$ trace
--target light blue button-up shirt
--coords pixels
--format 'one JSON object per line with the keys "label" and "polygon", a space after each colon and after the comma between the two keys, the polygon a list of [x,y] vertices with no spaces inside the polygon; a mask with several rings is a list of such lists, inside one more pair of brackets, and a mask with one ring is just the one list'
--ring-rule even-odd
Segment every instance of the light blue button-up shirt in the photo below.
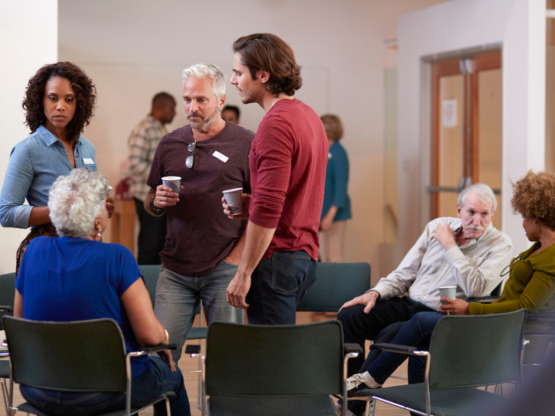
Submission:
{"label": "light blue button-up shirt", "polygon": [[[0,224],[4,227],[28,228],[30,214],[33,207],[40,207],[47,206],[50,187],[59,176],[69,174],[73,168],[64,145],[50,131],[41,125],[34,133],[15,145],[11,153],[9,162],[0,197]],[[92,143],[80,136],[73,152],[77,168],[86,168],[90,170],[97,171],[95,156],[95,149]],[[30,205],[23,205],[26,199]]]}

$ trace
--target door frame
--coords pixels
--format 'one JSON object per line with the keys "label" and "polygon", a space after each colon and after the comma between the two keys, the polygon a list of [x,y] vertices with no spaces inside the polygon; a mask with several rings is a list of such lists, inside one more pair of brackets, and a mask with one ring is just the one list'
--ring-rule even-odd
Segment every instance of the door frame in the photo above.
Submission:
{"label": "door frame", "polygon": [[[478,159],[479,155],[478,136],[479,117],[478,102],[478,73],[485,70],[502,68],[502,52],[497,45],[492,45],[491,49],[482,48],[474,55],[471,50],[453,57],[448,60],[442,59],[428,62],[430,69],[430,137],[430,175],[428,179],[430,186],[426,188],[429,195],[429,216],[427,220],[437,218],[439,214],[439,192],[431,190],[439,188],[439,166],[441,115],[440,78],[445,76],[458,75],[464,75],[461,69],[461,59],[472,59],[472,71],[470,75],[470,88],[466,85],[466,76],[464,84],[463,122],[463,142],[465,146],[470,146],[470,150],[465,148],[463,158],[463,177],[472,177],[472,183],[478,182]],[[468,141],[466,127],[470,119],[470,137]],[[468,111],[468,93],[470,89],[471,112]],[[467,154],[471,154],[471,166],[467,161]],[[500,195],[500,190],[495,189],[495,193]]]}

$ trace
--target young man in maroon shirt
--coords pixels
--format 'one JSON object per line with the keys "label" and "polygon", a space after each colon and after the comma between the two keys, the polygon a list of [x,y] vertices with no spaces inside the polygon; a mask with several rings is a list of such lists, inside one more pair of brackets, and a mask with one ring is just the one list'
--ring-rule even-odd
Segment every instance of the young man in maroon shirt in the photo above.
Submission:
{"label": "young man in maroon shirt", "polygon": [[[273,34],[254,34],[237,39],[233,45],[235,54],[231,84],[235,85],[243,103],[258,103],[266,112],[250,149],[251,196],[244,194],[244,213],[232,218],[249,218],[245,248],[236,274],[227,289],[227,301],[235,307],[247,309],[249,324],[295,324],[296,307],[314,281],[319,248],[318,233],[320,216],[323,202],[326,164],[328,151],[327,136],[318,115],[309,107],[293,97],[295,91],[301,87],[300,67],[296,64],[293,51],[287,43]],[[224,203],[224,212],[230,216],[229,207]]]}

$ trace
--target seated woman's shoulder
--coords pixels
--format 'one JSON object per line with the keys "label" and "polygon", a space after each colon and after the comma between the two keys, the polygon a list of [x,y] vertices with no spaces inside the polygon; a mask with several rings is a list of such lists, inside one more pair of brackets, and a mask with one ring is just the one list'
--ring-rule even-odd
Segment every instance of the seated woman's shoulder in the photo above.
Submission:
{"label": "seated woman's shoulder", "polygon": [[121,244],[117,243],[102,243],[102,245],[106,251],[117,252],[122,253],[122,254],[127,256],[129,255],[133,256],[133,254],[128,248]]}

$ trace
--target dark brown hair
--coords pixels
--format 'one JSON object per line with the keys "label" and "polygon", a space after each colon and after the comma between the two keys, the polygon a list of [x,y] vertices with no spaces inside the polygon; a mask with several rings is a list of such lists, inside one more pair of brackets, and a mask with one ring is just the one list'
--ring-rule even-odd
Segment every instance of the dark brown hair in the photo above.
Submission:
{"label": "dark brown hair", "polygon": [[48,80],[53,77],[61,77],[69,80],[75,94],[76,104],[76,110],[73,118],[68,124],[66,128],[66,140],[70,143],[77,140],[84,127],[89,124],[89,120],[93,115],[93,111],[96,100],[96,88],[91,79],[77,66],[69,62],[58,62],[58,63],[46,65],[40,68],[34,76],[29,80],[24,100],[22,106],[26,112],[25,116],[27,124],[33,133],[42,125],[46,122],[46,117],[44,111],[43,101],[45,92],[45,86]]}
{"label": "dark brown hair", "polygon": [[328,139],[334,141],[334,142],[339,141],[343,137],[344,131],[343,125],[340,118],[334,114],[325,114],[320,117],[325,129]]}
{"label": "dark brown hair", "polygon": [[548,172],[540,172],[536,174],[529,170],[526,176],[517,182],[512,184],[513,188],[513,196],[511,200],[511,204],[514,212],[518,212],[525,217],[540,221],[552,230],[555,230],[555,174]]}
{"label": "dark brown hair", "polygon": [[242,59],[242,64],[248,67],[253,80],[259,70],[264,70],[270,74],[269,80],[265,85],[265,89],[276,95],[283,93],[289,96],[293,96],[296,90],[300,89],[302,85],[302,79],[300,75],[301,67],[296,64],[294,53],[290,46],[280,38],[272,34],[267,33],[255,34],[242,37],[236,40],[233,45],[234,52],[240,52]]}

